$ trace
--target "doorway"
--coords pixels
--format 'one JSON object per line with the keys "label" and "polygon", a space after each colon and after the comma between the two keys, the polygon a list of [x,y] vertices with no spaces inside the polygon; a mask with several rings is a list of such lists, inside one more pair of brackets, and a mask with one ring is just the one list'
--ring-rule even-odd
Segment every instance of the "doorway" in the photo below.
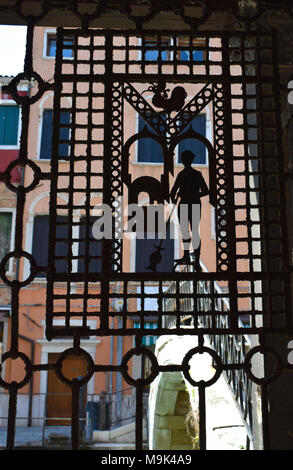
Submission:
{"label": "doorway", "polygon": [[[46,411],[46,425],[55,426],[65,426],[71,424],[72,406],[72,397],[71,388],[60,380],[53,369],[47,371],[48,373]],[[86,360],[80,356],[68,356],[63,363],[62,372],[66,378],[71,379],[86,375],[87,364]],[[80,416],[81,418],[85,416],[86,397],[86,387],[81,388],[81,399]],[[49,353],[48,358],[49,364],[55,363],[59,357],[59,353]]]}

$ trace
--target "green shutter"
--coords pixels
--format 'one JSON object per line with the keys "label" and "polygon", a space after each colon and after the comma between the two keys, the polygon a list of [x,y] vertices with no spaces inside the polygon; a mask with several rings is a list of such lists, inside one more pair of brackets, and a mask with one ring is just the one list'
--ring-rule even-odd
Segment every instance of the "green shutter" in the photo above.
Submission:
{"label": "green shutter", "polygon": [[0,237],[1,241],[0,246],[0,261],[9,251],[10,253],[11,236],[12,224],[12,213],[10,212],[0,212]]}
{"label": "green shutter", "polygon": [[0,107],[0,145],[18,145],[18,135],[19,113],[19,107],[15,106],[4,105]]}

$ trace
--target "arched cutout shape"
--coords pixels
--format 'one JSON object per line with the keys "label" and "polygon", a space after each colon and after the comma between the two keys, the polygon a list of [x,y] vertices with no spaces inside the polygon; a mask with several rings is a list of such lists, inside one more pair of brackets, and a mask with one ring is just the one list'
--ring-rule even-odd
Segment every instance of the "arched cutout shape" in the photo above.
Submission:
{"label": "arched cutout shape", "polygon": [[131,183],[129,187],[129,203],[132,204],[138,203],[138,197],[140,193],[145,192],[149,195],[149,201],[152,205],[155,201],[159,203],[164,203],[164,197],[166,194],[164,190],[165,189],[162,183],[156,179],[152,177],[148,176],[144,176],[138,178]]}
{"label": "arched cutout shape", "polygon": [[158,142],[162,149],[164,160],[164,173],[171,170],[170,169],[171,162],[169,157],[170,153],[168,151],[164,138],[153,133],[145,126],[140,132],[135,134],[127,140],[124,146],[122,153],[122,180],[128,187],[131,183],[131,177],[129,174],[129,166],[130,148],[133,143],[137,140],[144,138],[149,138],[153,139]]}

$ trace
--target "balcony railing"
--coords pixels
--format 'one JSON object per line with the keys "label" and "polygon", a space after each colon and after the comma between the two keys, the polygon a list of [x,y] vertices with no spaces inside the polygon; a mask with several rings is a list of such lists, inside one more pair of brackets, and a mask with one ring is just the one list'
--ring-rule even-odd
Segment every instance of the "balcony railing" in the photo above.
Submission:
{"label": "balcony railing", "polygon": [[[71,416],[67,413],[49,413],[48,403],[52,399],[71,400],[71,392],[67,393],[34,393],[31,398],[29,394],[23,394],[19,395],[19,405],[17,410],[16,425],[16,443],[24,444],[32,440],[40,446],[44,446],[50,439],[51,434],[60,434],[69,441],[71,436],[70,430],[71,422]],[[136,395],[134,386],[110,393],[90,394],[85,393],[81,401],[79,421],[83,440],[89,443],[93,438],[93,431],[98,430],[112,430],[125,425],[135,422],[136,410]],[[5,446],[6,440],[5,434],[8,418],[8,405],[9,395],[6,393],[0,393],[0,448]],[[143,416],[147,430],[148,391],[143,395]],[[29,416],[29,400],[32,399],[33,409],[32,416]],[[23,435],[28,428],[27,434],[27,438]]]}

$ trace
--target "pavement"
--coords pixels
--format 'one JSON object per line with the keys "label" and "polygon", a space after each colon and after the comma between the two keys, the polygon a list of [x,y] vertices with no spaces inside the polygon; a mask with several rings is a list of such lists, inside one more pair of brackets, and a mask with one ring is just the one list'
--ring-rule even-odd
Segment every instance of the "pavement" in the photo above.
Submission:
{"label": "pavement", "polygon": [[[27,427],[23,426],[17,426],[15,434],[15,447],[24,446],[43,446],[44,443],[50,442],[50,443],[54,442],[60,444],[68,445],[70,448],[71,434],[71,430],[70,426],[49,426],[44,428],[36,426]],[[6,440],[7,432],[6,428],[0,426],[0,448],[5,448],[6,444]]]}

